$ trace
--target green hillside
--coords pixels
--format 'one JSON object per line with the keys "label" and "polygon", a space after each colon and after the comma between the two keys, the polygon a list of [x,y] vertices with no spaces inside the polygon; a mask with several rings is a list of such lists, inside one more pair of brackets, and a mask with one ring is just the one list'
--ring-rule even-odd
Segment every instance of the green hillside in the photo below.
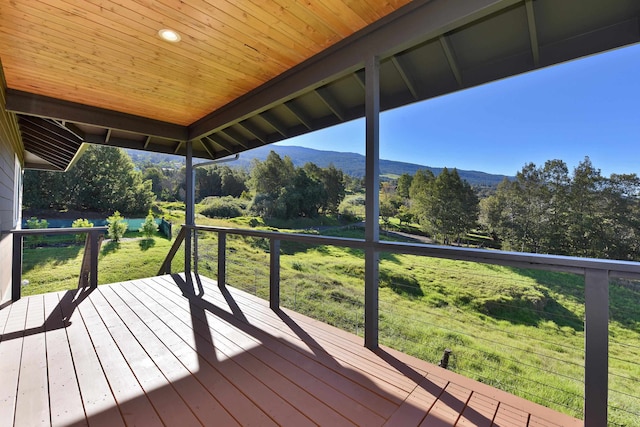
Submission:
{"label": "green hillside", "polygon": [[[332,164],[350,176],[362,178],[365,174],[365,158],[362,154],[317,150],[308,148],[293,146],[267,145],[242,153],[238,160],[224,164],[233,167],[241,167],[249,170],[253,159],[264,161],[271,150],[276,151],[281,157],[289,156],[296,167],[300,167],[310,161],[323,168]],[[413,175],[418,169],[429,169],[436,175],[442,171],[442,167],[434,167],[409,163],[380,159],[380,174],[384,176],[398,176],[406,173]],[[138,164],[146,162],[160,164],[183,164],[184,158],[177,156],[131,150],[127,150],[134,162]],[[477,171],[458,170],[460,177],[473,185],[495,186],[504,179],[505,175],[498,175]],[[456,165],[444,165],[453,169]]]}

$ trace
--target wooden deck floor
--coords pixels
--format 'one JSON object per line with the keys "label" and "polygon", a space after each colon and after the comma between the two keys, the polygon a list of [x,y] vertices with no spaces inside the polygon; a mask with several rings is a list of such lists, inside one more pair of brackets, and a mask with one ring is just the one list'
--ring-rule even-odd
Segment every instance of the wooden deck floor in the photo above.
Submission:
{"label": "wooden deck floor", "polygon": [[221,292],[213,281],[201,277],[204,296],[184,296],[185,283],[177,276],[164,276],[98,287],[94,292],[72,291],[27,297],[0,311],[0,426],[34,426],[41,425],[156,426],[308,425],[419,426],[554,426],[582,425],[582,422],[384,347],[375,353],[363,348],[361,338],[287,310],[273,312],[266,302],[230,287]]}

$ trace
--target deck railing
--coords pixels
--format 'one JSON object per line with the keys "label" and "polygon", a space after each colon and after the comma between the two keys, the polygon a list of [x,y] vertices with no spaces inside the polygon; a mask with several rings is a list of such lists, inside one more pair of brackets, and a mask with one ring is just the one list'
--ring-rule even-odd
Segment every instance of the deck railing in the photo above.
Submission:
{"label": "deck railing", "polygon": [[[551,255],[518,253],[470,248],[381,241],[373,242],[357,239],[243,229],[202,226],[189,226],[182,229],[195,234],[196,232],[217,233],[217,279],[219,284],[226,284],[227,267],[226,244],[228,234],[264,239],[269,242],[269,304],[274,309],[280,307],[280,242],[290,242],[299,244],[335,246],[361,250],[377,255],[383,253],[416,255],[426,257],[483,263],[510,267],[571,273],[584,276],[585,343],[584,380],[584,418],[586,426],[607,426],[609,342],[608,324],[609,320],[609,282],[611,277],[640,279],[640,263],[623,261],[592,259]],[[365,285],[364,329],[366,334],[376,334],[370,341],[377,342],[379,310],[377,285]],[[160,274],[170,272],[171,260],[181,242],[177,241],[175,247],[161,268]],[[197,272],[197,239],[192,239],[196,245],[194,251],[196,263],[194,268]],[[378,278],[377,265],[373,277]],[[374,323],[366,320],[374,318]]]}
{"label": "deck railing", "polygon": [[80,281],[91,287],[96,287],[98,284],[98,266],[99,244],[101,236],[107,231],[107,227],[88,227],[84,228],[58,228],[36,229],[25,229],[12,231],[13,237],[12,280],[12,286],[11,295],[12,301],[17,301],[21,296],[22,274],[23,252],[24,238],[31,236],[67,235],[88,234],[85,242],[84,255],[80,273]]}

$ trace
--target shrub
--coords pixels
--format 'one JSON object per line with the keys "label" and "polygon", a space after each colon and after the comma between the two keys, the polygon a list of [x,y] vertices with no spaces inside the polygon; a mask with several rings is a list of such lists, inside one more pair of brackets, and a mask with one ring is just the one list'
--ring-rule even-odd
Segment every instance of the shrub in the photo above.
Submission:
{"label": "shrub", "polygon": [[[45,219],[40,220],[36,217],[32,217],[27,220],[26,224],[26,228],[31,229],[44,229],[48,228],[48,223]],[[28,246],[35,247],[43,240],[43,236],[39,235],[34,235],[32,236],[28,236],[25,240]]]}
{"label": "shrub", "polygon": [[[72,228],[90,228],[94,226],[93,222],[92,224],[88,219],[84,219],[81,218],[74,220],[72,224]],[[85,237],[86,236],[83,233],[79,234],[75,234],[75,241],[78,242],[82,242],[82,241]]]}
{"label": "shrub", "polygon": [[107,218],[108,230],[108,235],[113,241],[118,242],[123,236],[127,229],[128,224],[123,221],[124,219],[121,215],[119,211],[115,211],[113,215]]}
{"label": "shrub", "polygon": [[349,223],[360,221],[360,218],[353,212],[350,209],[346,208],[340,212],[339,216],[342,221]]}
{"label": "shrub", "polygon": [[155,220],[151,209],[145,219],[145,221],[139,230],[146,238],[152,238],[158,230],[158,226],[155,222]]}
{"label": "shrub", "polygon": [[216,198],[212,197],[208,197],[202,202],[205,202],[205,206],[201,212],[204,215],[211,218],[231,218],[243,216],[248,202],[245,200],[235,198],[227,196],[228,197],[222,197]]}
{"label": "shrub", "polygon": [[37,217],[31,217],[31,218],[27,220],[26,225],[28,229],[44,229],[48,227],[48,222],[44,219],[40,220],[39,221]]}

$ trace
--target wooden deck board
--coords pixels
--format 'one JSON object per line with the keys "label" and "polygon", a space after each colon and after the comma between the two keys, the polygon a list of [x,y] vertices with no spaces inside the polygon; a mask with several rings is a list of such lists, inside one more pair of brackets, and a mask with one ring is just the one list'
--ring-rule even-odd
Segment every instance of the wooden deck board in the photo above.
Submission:
{"label": "wooden deck board", "polygon": [[[230,325],[220,321],[214,316],[206,315],[204,310],[188,310],[188,306],[181,307],[178,305],[173,313],[178,315],[181,313],[193,322],[198,322],[199,328],[203,334],[202,338],[206,340],[208,344],[213,345],[229,359],[233,358],[235,362],[257,380],[269,387],[271,393],[278,396],[295,408],[304,408],[303,413],[311,420],[315,422],[329,423],[333,425],[349,425],[346,419],[312,394],[299,384],[291,380],[291,374],[286,370],[276,370],[269,364],[264,361],[263,357],[268,351],[256,355],[253,350],[261,347],[260,343]],[[195,312],[197,318],[192,318]]]}
{"label": "wooden deck board", "polygon": [[[297,347],[289,342],[274,340],[274,336],[257,329],[253,329],[254,336],[262,346],[288,361],[305,372],[333,388],[333,394],[337,396],[341,395],[345,405],[356,411],[358,419],[367,418],[368,413],[360,409],[360,404],[365,407],[373,414],[382,414],[382,418],[378,417],[375,424],[379,424],[381,420],[389,415],[396,409],[397,403],[392,403],[389,398],[398,401],[398,396],[388,396],[384,397],[369,388],[370,383],[364,384],[366,377],[353,371],[341,368],[330,355],[321,353],[317,354],[309,350],[307,346]],[[220,326],[211,326],[215,329],[225,327],[218,323],[221,319],[211,319]],[[296,376],[294,380],[299,382],[301,378]],[[290,369],[286,369],[282,372],[290,373]],[[347,410],[347,414],[351,411]]]}
{"label": "wooden deck board", "polygon": [[27,312],[28,300],[24,299],[17,302],[3,309],[9,313],[0,342],[0,371],[2,374],[2,381],[0,381],[0,419],[5,420],[10,420],[9,423],[13,423],[15,415],[15,408],[20,369],[20,363],[22,355],[22,346]]}
{"label": "wooden deck board", "polygon": [[[344,331],[337,329],[328,329],[328,325],[299,315],[289,310],[283,309],[280,317],[271,310],[264,310],[267,306],[262,302],[234,289],[230,289],[230,293],[239,301],[243,302],[244,313],[249,320],[253,319],[253,324],[286,341],[305,346],[312,352],[319,350],[330,354],[330,360],[345,368],[368,369],[371,375],[385,383],[392,385],[394,394],[396,387],[409,393],[415,387],[415,383],[427,372],[418,370],[413,380],[395,369],[377,355],[364,347],[362,339],[348,333],[343,337]],[[203,282],[205,290],[211,291],[206,294],[207,298],[220,304],[226,304],[225,300],[219,292],[215,292],[216,286],[212,286],[211,282],[205,278]],[[308,331],[313,333],[313,339],[305,343],[298,334],[309,335]],[[283,325],[283,315],[291,319],[292,323]]]}
{"label": "wooden deck board", "polygon": [[49,314],[45,322],[46,352],[48,371],[49,398],[52,426],[87,426],[86,415],[84,410],[67,337],[63,315],[59,303],[59,295],[55,293],[44,294],[45,312]]}
{"label": "wooden deck board", "polygon": [[44,306],[44,299],[42,295],[38,295],[29,299],[27,315],[25,325],[25,335],[23,339],[22,356],[20,366],[20,375],[18,385],[14,424],[28,426],[50,425],[50,414],[48,397],[46,347],[44,328],[45,313]]}
{"label": "wooden deck board", "polygon": [[[124,426],[124,422],[115,397],[109,384],[98,356],[98,350],[102,350],[101,347],[94,347],[87,330],[84,320],[76,308],[86,293],[70,291],[58,294],[63,317],[67,325],[65,329],[75,369],[75,373],[82,399],[84,409],[87,419],[91,420],[91,425],[103,427],[114,426]],[[125,406],[123,413],[128,411]],[[110,374],[116,373],[109,370]]]}
{"label": "wooden deck board", "polygon": [[267,425],[466,426],[527,426],[581,425],[579,421],[385,347],[373,352],[363,347],[362,338],[288,310],[270,311],[267,302],[231,287],[221,291],[213,280],[202,278],[204,296],[185,295],[185,281],[170,275],[104,286],[92,291],[70,291],[24,298],[0,310],[0,425],[63,425],[67,426],[172,425]]}

